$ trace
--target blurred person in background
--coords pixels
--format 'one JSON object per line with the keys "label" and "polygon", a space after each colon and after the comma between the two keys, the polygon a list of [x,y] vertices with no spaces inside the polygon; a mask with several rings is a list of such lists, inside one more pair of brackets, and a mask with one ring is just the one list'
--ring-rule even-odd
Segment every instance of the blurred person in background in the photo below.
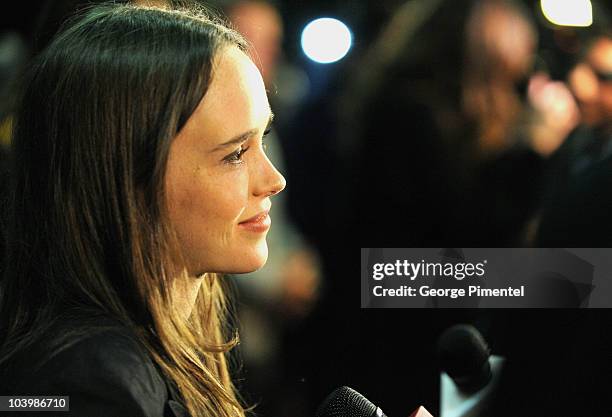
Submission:
{"label": "blurred person in background", "polygon": [[276,75],[277,67],[282,52],[283,28],[282,18],[279,12],[275,6],[269,2],[262,0],[245,0],[232,3],[227,7],[226,12],[228,17],[234,26],[250,43],[256,54],[257,65],[259,67],[267,87],[271,87]]}
{"label": "blurred person in background", "polygon": [[419,247],[452,246],[499,247],[521,245],[528,221],[537,207],[539,189],[537,185],[543,171],[543,161],[560,143],[561,137],[554,138],[555,143],[543,145],[534,142],[526,121],[528,112],[526,90],[533,65],[537,43],[537,33],[528,12],[519,3],[508,0],[439,1],[409,1],[399,10],[366,59],[346,100],[344,122],[341,131],[348,154],[355,159],[352,205],[358,208],[362,247]]}
{"label": "blurred person in background", "polygon": [[612,184],[612,33],[608,27],[608,31],[594,35],[586,45],[580,58],[568,77],[569,84],[579,106],[581,115],[581,123],[569,136],[561,148],[556,152],[551,161],[543,210],[536,240],[537,246],[552,247],[610,247],[612,243],[612,222],[608,219],[612,208],[612,199],[609,191]]}

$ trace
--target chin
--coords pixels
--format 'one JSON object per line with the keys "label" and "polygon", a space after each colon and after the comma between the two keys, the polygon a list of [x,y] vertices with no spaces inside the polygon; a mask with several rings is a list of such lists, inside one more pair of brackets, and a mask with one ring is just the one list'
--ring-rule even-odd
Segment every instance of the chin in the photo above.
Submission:
{"label": "chin", "polygon": [[251,250],[249,254],[245,253],[241,257],[243,258],[237,257],[244,264],[241,271],[236,273],[246,273],[253,272],[262,268],[265,264],[268,258],[268,249],[267,245],[264,240],[263,244]]}
{"label": "chin", "polygon": [[253,272],[258,270],[264,266],[268,258],[268,248],[264,239],[263,243],[245,250],[239,250],[234,253],[229,255],[223,264],[219,266],[215,272],[229,274],[240,274]]}

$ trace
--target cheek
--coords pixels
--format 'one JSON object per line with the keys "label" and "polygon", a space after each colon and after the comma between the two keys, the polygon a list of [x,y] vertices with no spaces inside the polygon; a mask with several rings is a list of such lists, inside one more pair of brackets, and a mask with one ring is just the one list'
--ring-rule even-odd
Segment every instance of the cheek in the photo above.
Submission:
{"label": "cheek", "polygon": [[238,172],[227,175],[221,175],[197,169],[194,175],[184,177],[176,183],[173,191],[170,195],[169,205],[171,217],[176,225],[186,233],[197,234],[199,239],[206,239],[223,237],[232,231],[241,215],[246,203],[247,193],[246,182]]}
{"label": "cheek", "polygon": [[210,271],[232,273],[249,272],[261,267],[267,256],[265,241],[258,234],[257,239],[240,229],[237,223],[249,215],[254,214],[250,194],[250,173],[247,165],[229,166],[184,159],[170,160],[166,174],[166,197],[170,226],[176,232],[178,248],[184,258],[177,260],[184,263],[190,273],[195,275]]}

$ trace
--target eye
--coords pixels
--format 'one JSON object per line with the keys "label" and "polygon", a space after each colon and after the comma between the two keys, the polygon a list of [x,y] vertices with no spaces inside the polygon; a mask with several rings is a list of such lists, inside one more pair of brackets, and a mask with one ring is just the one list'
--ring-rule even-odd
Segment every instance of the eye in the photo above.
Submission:
{"label": "eye", "polygon": [[270,127],[269,127],[263,132],[262,139],[262,147],[264,151],[267,151],[268,145],[265,141],[266,136],[271,132],[272,128]]}
{"label": "eye", "polygon": [[244,145],[242,145],[239,149],[224,158],[223,157],[223,161],[230,164],[239,164],[243,162],[242,157],[245,152],[250,148],[248,146],[244,148]]}

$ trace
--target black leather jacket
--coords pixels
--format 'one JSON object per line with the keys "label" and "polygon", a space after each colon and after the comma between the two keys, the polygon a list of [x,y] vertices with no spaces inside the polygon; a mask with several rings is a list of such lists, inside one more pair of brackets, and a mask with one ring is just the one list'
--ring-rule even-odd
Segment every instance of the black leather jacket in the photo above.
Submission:
{"label": "black leather jacket", "polygon": [[[22,396],[27,395],[56,395],[69,396],[69,412],[64,411],[52,412],[29,412],[25,411],[2,413],[0,415],[61,417],[190,417],[172,384],[167,381],[137,341],[128,328],[113,321],[103,330],[79,340],[47,361],[40,367],[32,365],[49,350],[44,340],[32,346],[0,369],[0,395]],[[66,331],[66,324],[61,324],[53,331]]]}

